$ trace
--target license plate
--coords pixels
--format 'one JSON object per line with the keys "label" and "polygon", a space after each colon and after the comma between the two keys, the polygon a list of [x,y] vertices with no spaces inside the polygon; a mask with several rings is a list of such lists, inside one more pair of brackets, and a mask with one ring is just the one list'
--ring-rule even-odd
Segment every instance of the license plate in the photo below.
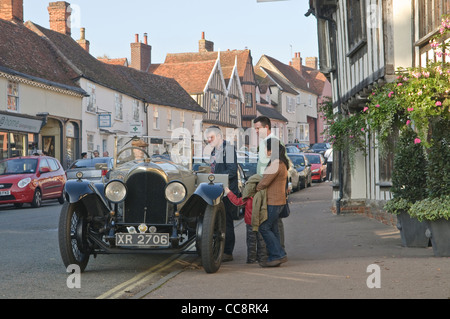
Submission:
{"label": "license plate", "polygon": [[7,196],[11,195],[11,192],[9,191],[0,191],[0,196]]}
{"label": "license plate", "polygon": [[120,233],[116,233],[116,246],[134,246],[140,247],[163,246],[169,246],[169,233],[150,233],[138,234]]}

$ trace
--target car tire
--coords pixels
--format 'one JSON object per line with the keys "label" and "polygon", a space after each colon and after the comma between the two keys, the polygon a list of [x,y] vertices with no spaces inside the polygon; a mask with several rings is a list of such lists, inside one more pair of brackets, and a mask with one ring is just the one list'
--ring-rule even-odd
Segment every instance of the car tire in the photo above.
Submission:
{"label": "car tire", "polygon": [[65,202],[62,207],[59,221],[58,234],[58,238],[61,257],[66,268],[70,265],[75,264],[80,267],[80,272],[84,271],[88,263],[90,255],[88,247],[87,236],[87,223],[86,214],[81,205],[66,203]]}
{"label": "car tire", "polygon": [[224,204],[221,203],[215,206],[208,205],[205,210],[202,225],[202,236],[200,244],[201,246],[201,255],[202,265],[207,273],[216,273],[220,267],[224,249],[225,243],[226,217]]}
{"label": "car tire", "polygon": [[63,192],[59,198],[58,196],[58,201],[61,205],[64,204],[65,201],[64,194]]}
{"label": "car tire", "polygon": [[40,189],[38,188],[36,188],[31,205],[34,208],[39,208],[42,204],[42,194]]}

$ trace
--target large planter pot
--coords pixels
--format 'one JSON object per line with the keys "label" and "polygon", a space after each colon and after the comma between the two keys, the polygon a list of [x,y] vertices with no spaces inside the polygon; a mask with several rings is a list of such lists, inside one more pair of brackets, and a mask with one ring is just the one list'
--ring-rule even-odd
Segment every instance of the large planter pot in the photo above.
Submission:
{"label": "large planter pot", "polygon": [[428,228],[426,232],[428,237],[431,239],[434,255],[438,257],[450,257],[450,220],[441,219],[434,221],[427,221]]}
{"label": "large planter pot", "polygon": [[411,218],[409,214],[405,212],[401,212],[397,217],[397,227],[400,231],[402,243],[403,246],[408,247],[428,247],[430,239],[426,235],[427,228],[427,223],[418,221],[416,218]]}

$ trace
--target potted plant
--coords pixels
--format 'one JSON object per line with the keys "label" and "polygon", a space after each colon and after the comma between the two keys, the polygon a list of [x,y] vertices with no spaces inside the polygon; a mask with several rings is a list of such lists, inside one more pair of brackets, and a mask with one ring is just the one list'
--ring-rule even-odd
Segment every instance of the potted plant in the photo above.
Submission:
{"label": "potted plant", "polygon": [[435,256],[450,256],[450,119],[438,118],[432,124],[431,145],[429,153],[429,164],[427,168],[427,183],[428,197],[413,204],[410,209],[410,214],[419,220],[426,221],[428,226],[427,233],[431,240]]}
{"label": "potted plant", "polygon": [[408,247],[428,247],[429,243],[429,239],[425,234],[427,226],[424,222],[420,222],[417,218],[411,218],[409,214],[410,207],[417,201],[424,199],[427,195],[425,187],[426,185],[426,172],[427,162],[423,147],[420,143],[413,143],[418,136],[410,126],[406,126],[401,133],[398,143],[397,142],[394,158],[394,167],[392,175],[392,185],[391,192],[394,198],[386,203],[385,210],[396,215],[397,215],[397,228],[400,230],[402,245]]}

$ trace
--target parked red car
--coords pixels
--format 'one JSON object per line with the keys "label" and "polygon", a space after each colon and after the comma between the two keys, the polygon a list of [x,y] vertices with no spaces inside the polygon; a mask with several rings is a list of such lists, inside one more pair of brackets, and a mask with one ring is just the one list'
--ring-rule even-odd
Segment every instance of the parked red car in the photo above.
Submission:
{"label": "parked red car", "polygon": [[304,153],[311,165],[311,170],[312,180],[321,182],[324,181],[327,175],[327,163],[326,163],[324,158],[321,154],[315,153]]}
{"label": "parked red car", "polygon": [[54,158],[45,156],[27,156],[7,159],[0,161],[0,204],[13,204],[17,207],[21,207],[25,203],[30,203],[32,207],[41,207],[42,200],[51,199],[58,199],[61,204],[64,203],[63,189],[65,185],[66,179],[65,173],[59,161]]}

